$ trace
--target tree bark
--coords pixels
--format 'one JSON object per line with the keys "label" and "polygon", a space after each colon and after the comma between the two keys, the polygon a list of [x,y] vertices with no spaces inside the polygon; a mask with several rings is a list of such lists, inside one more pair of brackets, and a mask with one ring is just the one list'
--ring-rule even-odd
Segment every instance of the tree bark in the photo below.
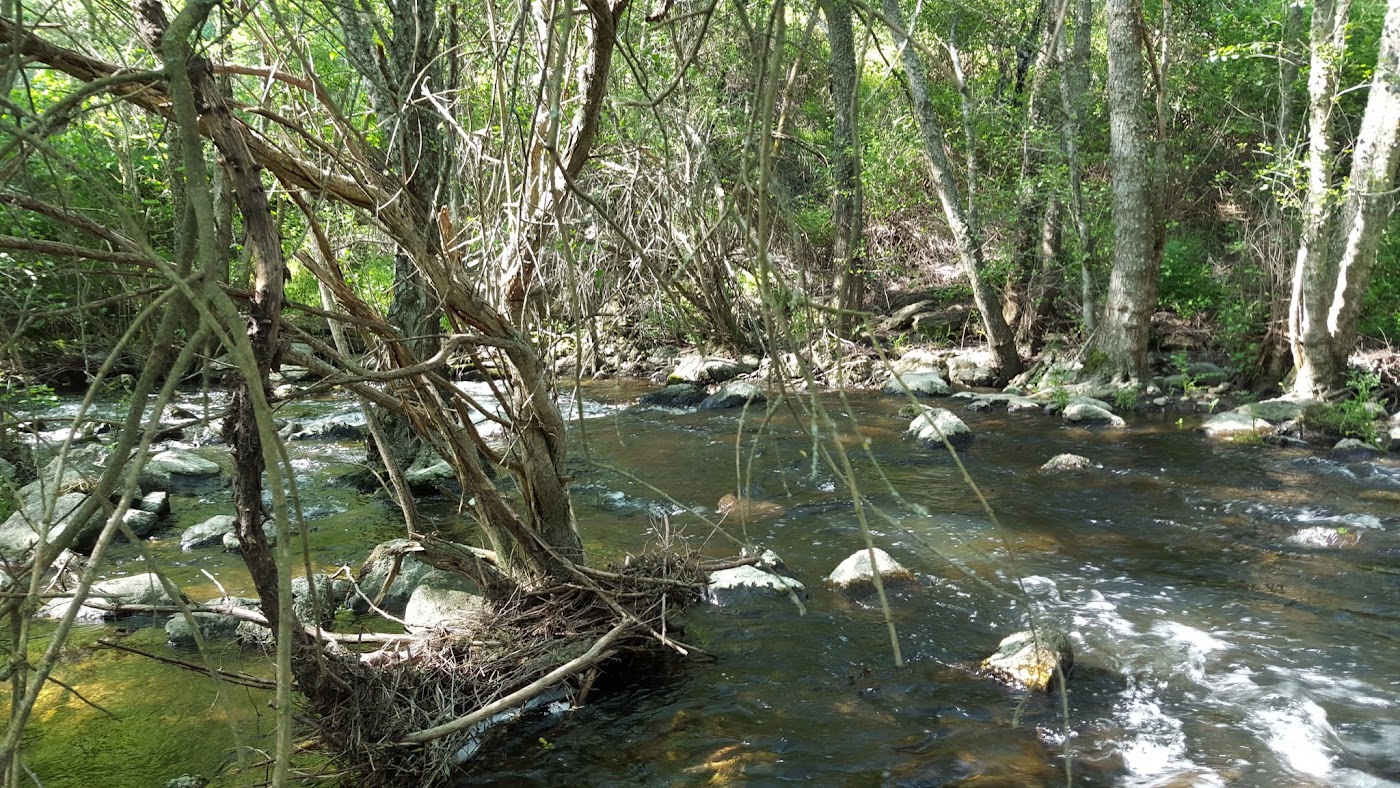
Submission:
{"label": "tree bark", "polygon": [[830,45],[830,71],[834,121],[830,161],[832,170],[834,235],[832,255],[836,276],[836,292],[837,324],[843,332],[854,323],[852,313],[863,308],[866,280],[862,256],[864,214],[859,127],[858,82],[850,0],[827,0],[823,4]]}
{"label": "tree bark", "polygon": [[1301,398],[1327,398],[1344,386],[1347,360],[1356,339],[1357,321],[1379,244],[1396,201],[1396,174],[1400,156],[1400,0],[1388,2],[1370,94],[1354,149],[1350,175],[1340,206],[1332,203],[1334,147],[1330,120],[1350,3],[1319,0],[1315,3],[1312,30],[1312,68],[1309,84],[1310,126],[1309,186],[1302,239],[1295,268],[1292,316],[1292,344],[1297,373],[1290,393]]}
{"label": "tree bark", "polygon": [[1063,25],[1057,44],[1063,63],[1060,73],[1060,92],[1063,112],[1062,141],[1069,183],[1070,208],[1079,245],[1081,317],[1086,333],[1092,334],[1097,326],[1097,307],[1095,301],[1093,276],[1096,260],[1095,241],[1088,222],[1086,204],[1083,193],[1083,168],[1079,155],[1079,145],[1085,118],[1085,104],[1088,92],[1093,10],[1093,0],[1074,0],[1074,36],[1072,46],[1067,47]]}
{"label": "tree bark", "polygon": [[883,10],[895,44],[901,51],[915,116],[922,133],[924,151],[929,160],[935,188],[959,253],[961,264],[973,291],[973,296],[1003,379],[1011,379],[1025,368],[1015,346],[1014,335],[1003,317],[999,295],[983,276],[984,258],[979,228],[970,219],[945,150],[944,134],[929,94],[925,68],[921,55],[909,41],[898,0],[883,0]]}
{"label": "tree bark", "polygon": [[1140,5],[1137,0],[1108,0],[1108,94],[1110,113],[1110,158],[1114,236],[1113,263],[1101,321],[1091,357],[1096,362],[1089,372],[1120,383],[1135,384],[1147,378],[1147,350],[1151,316],[1157,302],[1157,280],[1161,259],[1161,247],[1157,240],[1161,229],[1160,194],[1154,193],[1155,174],[1146,131]]}

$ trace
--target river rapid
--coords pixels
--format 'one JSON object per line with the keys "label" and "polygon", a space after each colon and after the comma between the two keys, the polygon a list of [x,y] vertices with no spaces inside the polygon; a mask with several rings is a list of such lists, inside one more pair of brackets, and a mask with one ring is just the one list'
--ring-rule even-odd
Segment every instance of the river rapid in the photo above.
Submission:
{"label": "river rapid", "polygon": [[[977,434],[962,460],[1001,521],[995,528],[947,455],[904,440],[900,399],[867,392],[820,395],[843,430],[876,541],[922,581],[890,599],[905,667],[895,668],[885,620],[871,600],[851,599],[827,587],[821,578],[864,543],[846,484],[812,456],[812,439],[785,408],[765,424],[757,409],[695,412],[636,406],[645,383],[590,384],[570,446],[579,527],[595,560],[618,559],[655,541],[685,542],[714,556],[733,555],[738,540],[774,549],[810,591],[804,611],[784,597],[692,610],[683,639],[714,656],[617,675],[582,708],[505,729],[485,746],[466,785],[1007,785],[1170,786],[1400,786],[1400,464],[1390,459],[1342,464],[1308,451],[1214,441],[1194,431],[1198,417],[1130,416],[1127,430],[1090,430],[1035,413],[971,412],[944,400]],[[112,712],[159,696],[171,711],[150,724],[181,726],[198,745],[141,755],[136,744],[101,767],[105,785],[153,785],[153,779],[218,768],[234,717],[256,745],[269,715],[255,694],[245,693],[231,710],[210,700],[210,686],[168,667],[103,651],[72,659],[71,673],[91,676]],[[376,542],[402,535],[390,506],[334,480],[355,468],[364,450],[352,442],[291,442],[314,564],[323,569],[358,562]],[[979,676],[975,667],[1005,635],[1026,627],[1033,613],[1036,623],[1070,632],[1077,664],[1065,695],[1030,695]],[[179,552],[179,531],[229,507],[227,489],[205,490],[174,498],[173,525],[143,545],[196,600],[219,594],[209,575],[234,594],[249,587],[236,555]],[[91,772],[56,751],[105,723],[70,697],[53,694],[29,742],[45,786],[92,785]],[[718,533],[676,505],[711,511],[728,492],[780,504],[782,514],[745,522],[731,515]],[[1076,475],[1044,473],[1037,467],[1061,451],[1084,455],[1102,467]],[[282,416],[305,419],[351,407],[334,399],[288,405]],[[141,571],[142,552],[130,544],[115,549],[113,576]],[[445,527],[462,525],[453,503],[441,498],[426,508]],[[93,666],[97,659],[121,664],[117,680]],[[132,636],[159,651],[161,637],[145,630]],[[242,666],[257,659],[231,652],[225,658]]]}

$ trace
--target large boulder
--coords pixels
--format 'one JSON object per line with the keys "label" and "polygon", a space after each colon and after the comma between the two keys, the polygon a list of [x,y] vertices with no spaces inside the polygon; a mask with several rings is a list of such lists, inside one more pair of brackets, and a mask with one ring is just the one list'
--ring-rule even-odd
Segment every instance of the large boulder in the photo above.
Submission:
{"label": "large boulder", "polygon": [[[373,550],[362,565],[358,573],[356,582],[366,599],[352,592],[345,605],[354,611],[362,614],[370,611],[370,601],[378,599],[377,606],[396,616],[404,611],[414,589],[437,571],[428,565],[417,560],[409,551],[411,543],[403,538],[382,543]],[[386,590],[385,585],[392,574],[393,578]],[[395,570],[396,559],[399,564]]]}
{"label": "large boulder", "polygon": [[407,603],[403,618],[406,626],[410,631],[439,628],[450,629],[468,629],[481,620],[486,611],[484,598],[479,595],[456,589],[419,585],[412,593]]}
{"label": "large boulder", "polygon": [[1038,411],[1042,409],[1042,404],[1022,395],[1011,392],[983,393],[964,391],[954,395],[953,398],[967,401],[966,409],[974,411],[982,411],[998,409],[1005,409],[1009,412]]}
{"label": "large boulder", "polygon": [[640,404],[654,405],[664,407],[691,407],[704,401],[707,395],[704,388],[693,383],[672,383],[659,390],[642,395],[639,399]]}
{"label": "large boulder", "polygon": [[984,660],[981,665],[982,669],[998,679],[1023,686],[1032,691],[1048,691],[1057,680],[1057,673],[1067,678],[1073,666],[1074,660],[1073,650],[1068,636],[1061,632],[1041,629],[1038,639],[1032,631],[1021,631],[1008,636],[1001,641],[995,654]]}
{"label": "large boulder", "polygon": [[1314,400],[1296,400],[1284,398],[1277,398],[1257,402],[1245,405],[1237,410],[1259,419],[1275,424],[1298,419],[1309,406],[1316,404]]}
{"label": "large boulder", "polygon": [[198,549],[222,545],[225,536],[233,533],[236,519],[233,515],[217,515],[187,529],[181,534],[180,544],[181,550],[187,552]]}
{"label": "large boulder", "polygon": [[1213,387],[1227,382],[1230,378],[1230,372],[1211,362],[1199,361],[1188,364],[1184,374],[1196,385],[1203,387]]}
{"label": "large boulder", "polygon": [[996,384],[998,377],[998,371],[990,354],[985,352],[969,352],[950,358],[947,362],[949,381],[955,384],[972,387],[990,387]]}
{"label": "large boulder", "polygon": [[926,408],[923,412],[912,420],[905,434],[929,448],[941,447],[944,436],[954,448],[961,449],[970,446],[975,436],[966,424],[952,412],[942,408]]}
{"label": "large boulder", "polygon": [[[0,556],[13,561],[22,560],[39,540],[39,530],[44,519],[45,503],[44,497],[35,495],[27,499],[23,506],[11,514],[0,527]],[[48,533],[48,542],[54,542],[73,528],[79,531],[74,547],[85,553],[101,529],[105,519],[100,508],[83,523],[75,523],[76,510],[89,498],[85,493],[71,492],[60,496],[54,503]]]}
{"label": "large boulder", "polygon": [[667,383],[688,383],[703,385],[725,382],[741,375],[754,371],[755,366],[739,360],[717,357],[709,357],[692,354],[682,357],[667,379]]}
{"label": "large boulder", "polygon": [[760,404],[766,402],[766,396],[763,390],[753,383],[742,381],[731,381],[706,398],[699,406],[701,410],[738,408],[750,404]]}
{"label": "large boulder", "polygon": [[938,372],[931,371],[924,372],[912,372],[894,376],[884,385],[883,390],[885,394],[903,395],[906,389],[911,395],[922,397],[947,396],[951,390],[949,385]]}
{"label": "large boulder", "polygon": [[799,581],[756,566],[746,565],[712,572],[703,596],[710,603],[721,606],[734,604],[756,597],[776,595],[786,596],[792,592],[801,597],[806,595],[805,586]]}
{"label": "large boulder", "polygon": [[[91,587],[88,600],[100,602],[106,605],[142,605],[165,606],[172,605],[173,601],[166,593],[157,576],[153,572],[102,581]],[[66,598],[52,600],[39,609],[36,615],[41,618],[60,619],[76,601]],[[84,605],[79,608],[77,615],[79,621],[91,622],[115,617],[116,612],[91,605]]]}
{"label": "large boulder", "polygon": [[[235,532],[231,530],[220,537],[220,544],[225,552],[236,553],[241,553],[242,546]],[[275,522],[268,522],[263,525],[264,538],[269,546],[276,546],[278,539]]]}
{"label": "large boulder", "polygon": [[847,592],[867,592],[874,589],[874,577],[878,573],[883,587],[887,588],[915,583],[916,579],[913,573],[899,563],[885,551],[876,547],[873,551],[875,558],[873,566],[871,560],[871,550],[859,550],[848,557],[839,564],[826,579],[830,583]]}
{"label": "large boulder", "polygon": [[177,450],[168,450],[152,456],[145,467],[148,471],[162,475],[198,478],[216,476],[222,472],[218,464],[195,453]]}
{"label": "large boulder", "polygon": [[194,627],[182,613],[173,617],[164,625],[168,643],[176,646],[191,647],[196,645],[195,627],[197,626],[201,638],[206,641],[213,640],[231,639],[236,635],[239,623],[239,619],[227,615],[209,612],[194,612],[190,614],[194,621]]}

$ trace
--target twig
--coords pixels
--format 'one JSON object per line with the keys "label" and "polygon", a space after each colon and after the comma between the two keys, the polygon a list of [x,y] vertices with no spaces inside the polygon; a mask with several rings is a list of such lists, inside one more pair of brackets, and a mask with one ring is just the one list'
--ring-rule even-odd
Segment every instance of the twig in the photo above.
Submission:
{"label": "twig", "polygon": [[[96,643],[106,647],[128,652],[207,675],[210,669],[202,665],[172,657],[157,654],[106,639],[99,639]],[[215,668],[214,672],[223,680],[249,687],[259,689],[272,690],[276,688],[276,682],[243,673],[229,671]]]}
{"label": "twig", "polygon": [[525,687],[484,706],[472,713],[443,724],[411,733],[399,741],[400,745],[421,744],[463,731],[500,712],[520,704],[537,695],[544,690],[583,669],[594,665],[613,652],[607,652],[608,647],[634,625],[629,622],[619,624],[602,637],[584,654],[560,666],[548,674]]}

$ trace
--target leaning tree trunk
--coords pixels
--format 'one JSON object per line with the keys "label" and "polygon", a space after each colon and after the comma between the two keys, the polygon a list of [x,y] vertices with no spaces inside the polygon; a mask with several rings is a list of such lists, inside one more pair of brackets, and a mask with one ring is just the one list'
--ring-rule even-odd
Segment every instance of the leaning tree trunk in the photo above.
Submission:
{"label": "leaning tree trunk", "polygon": [[924,150],[930,164],[935,188],[959,253],[962,266],[972,288],[974,299],[1003,379],[1009,379],[1020,373],[1024,366],[1016,348],[1014,335],[1003,317],[999,296],[984,276],[984,260],[980,231],[964,206],[945,148],[944,135],[929,94],[923,59],[908,38],[898,0],[884,0],[883,7],[886,22],[890,25],[895,45],[901,50],[915,115],[922,133]]}
{"label": "leaning tree trunk", "polygon": [[1143,104],[1144,90],[1140,8],[1137,0],[1108,0],[1108,94],[1110,113],[1110,158],[1114,236],[1113,264],[1102,317],[1094,344],[1096,365],[1089,372],[1122,383],[1136,383],[1148,378],[1147,351],[1151,316],[1157,302],[1157,281],[1162,251],[1156,241],[1160,228],[1160,195],[1154,193],[1153,154],[1148,145]]}
{"label": "leaning tree trunk", "polygon": [[831,163],[834,198],[833,203],[834,237],[832,254],[836,277],[836,293],[837,323],[844,331],[852,325],[852,313],[863,308],[866,281],[861,252],[864,223],[856,59],[850,0],[828,0],[823,5],[831,48],[830,63],[831,88],[834,109]]}
{"label": "leaning tree trunk", "polygon": [[1319,0],[1314,6],[1312,63],[1324,73],[1310,80],[1311,143],[1309,192],[1303,237],[1295,274],[1293,310],[1295,325],[1293,337],[1296,377],[1290,393],[1302,398],[1324,398],[1343,387],[1348,356],[1356,340],[1357,321],[1380,241],[1396,201],[1396,176],[1400,155],[1400,0],[1390,0],[1382,31],[1377,63],[1366,108],[1353,153],[1351,172],[1340,207],[1329,206],[1327,195],[1333,188],[1327,154],[1335,145],[1330,136],[1329,116],[1336,83],[1336,58],[1340,58],[1348,4]]}

